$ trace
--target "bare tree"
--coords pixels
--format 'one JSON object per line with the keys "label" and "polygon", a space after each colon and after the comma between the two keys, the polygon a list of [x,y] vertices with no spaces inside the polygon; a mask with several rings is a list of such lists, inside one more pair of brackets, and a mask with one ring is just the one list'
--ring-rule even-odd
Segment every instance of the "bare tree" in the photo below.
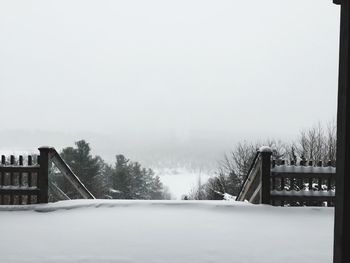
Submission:
{"label": "bare tree", "polygon": [[273,158],[277,159],[284,158],[287,152],[286,145],[280,141],[273,140],[269,139],[262,142],[251,143],[245,142],[237,144],[229,154],[224,156],[223,160],[219,164],[217,175],[209,180],[206,185],[205,188],[206,195],[208,199],[222,199],[226,193],[227,194],[234,196],[238,194],[241,186],[247,175],[259,148],[264,145],[271,147],[273,154]]}
{"label": "bare tree", "polygon": [[296,163],[298,159],[307,160],[312,160],[315,164],[320,160],[327,164],[330,159],[332,165],[335,165],[336,157],[336,123],[333,121],[324,126],[320,122],[309,129],[301,131],[296,142],[292,143],[285,143],[279,140],[270,139],[253,143],[245,141],[237,144],[230,153],[225,155],[219,163],[217,172],[215,177],[211,178],[205,185],[199,184],[195,190],[191,192],[192,197],[203,196],[203,190],[207,199],[222,199],[226,193],[234,196],[238,194],[241,186],[247,175],[259,148],[264,145],[269,146],[272,150],[272,158],[276,160],[286,158]]}
{"label": "bare tree", "polygon": [[197,184],[193,187],[188,195],[187,194],[188,199],[193,200],[203,200],[207,199],[206,197],[205,188],[205,184],[202,184],[201,180],[201,176],[199,175],[197,182]]}
{"label": "bare tree", "polygon": [[334,121],[328,123],[325,130],[323,124],[319,123],[307,130],[301,130],[299,138],[295,146],[296,152],[301,159],[309,160],[317,162],[322,161],[326,164],[329,160],[335,166],[336,154],[336,125]]}
{"label": "bare tree", "polygon": [[333,120],[327,124],[326,135],[326,146],[325,150],[326,158],[331,161],[332,165],[335,166],[336,160],[336,152],[337,132],[337,126],[335,121]]}

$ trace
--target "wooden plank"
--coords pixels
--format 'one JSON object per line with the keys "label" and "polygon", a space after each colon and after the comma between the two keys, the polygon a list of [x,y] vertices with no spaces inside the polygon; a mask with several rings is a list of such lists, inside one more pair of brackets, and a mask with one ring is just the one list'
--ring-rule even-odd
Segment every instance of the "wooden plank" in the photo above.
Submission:
{"label": "wooden plank", "polygon": [[323,184],[322,180],[323,182],[322,178],[323,179],[322,177],[318,177],[318,191],[322,191],[322,182]]}
{"label": "wooden plank", "polygon": [[84,185],[80,180],[73,172],[70,168],[64,161],[54,148],[49,148],[50,155],[50,159],[62,173],[65,177],[73,186],[84,198],[89,199],[95,199],[95,198],[91,193]]}
{"label": "wooden plank", "polygon": [[[19,178],[18,183],[20,188],[23,184],[23,174],[21,171],[19,174]],[[23,157],[21,154],[19,157],[19,165],[22,166],[23,166]],[[22,197],[22,195],[19,195],[19,204],[21,205],[23,200]]]}
{"label": "wooden plank", "polygon": [[276,190],[276,177],[272,177],[272,190]]}
{"label": "wooden plank", "polygon": [[306,191],[286,190],[282,191],[272,190],[271,193],[271,195],[278,196],[324,196],[326,197],[331,196],[335,196],[335,192],[333,191]]}
{"label": "wooden plank", "polygon": [[38,203],[48,203],[48,183],[49,163],[49,157],[50,149],[52,148],[46,147],[41,147],[39,148],[40,154],[40,164],[39,162],[40,167],[39,176],[37,180],[38,180],[38,187],[40,190],[40,195],[37,197],[39,198]]}
{"label": "wooden plank", "polygon": [[40,170],[40,166],[36,166],[38,165],[34,166],[0,166],[0,172],[7,173],[38,173]]}
{"label": "wooden plank", "polygon": [[[19,174],[19,185],[22,186],[23,182],[23,172],[20,171]],[[23,157],[21,154],[19,157],[19,166],[23,167]]]}
{"label": "wooden plank", "polygon": [[331,173],[336,173],[336,168],[330,166],[328,167],[324,167],[304,166],[286,165],[288,166],[279,165],[281,166],[276,166],[271,169],[271,172],[288,173],[312,173],[316,174]]}
{"label": "wooden plank", "polygon": [[277,200],[286,202],[287,201],[293,201],[306,202],[315,201],[319,202],[322,201],[333,202],[335,199],[335,197],[331,196],[289,196],[275,195],[271,195],[271,199],[277,201]]}
{"label": "wooden plank", "polygon": [[61,199],[64,200],[70,200],[70,199],[58,186],[54,183],[50,182],[49,185],[49,189]]}
{"label": "wooden plank", "polygon": [[[31,171],[28,171],[28,186],[31,187],[32,185],[32,176]],[[32,156],[28,156],[28,167],[32,167],[30,168],[34,167],[31,165],[33,164],[32,161]],[[39,167],[40,166],[36,166],[38,169],[37,173],[38,171],[39,173]]]}
{"label": "wooden plank", "polygon": [[37,188],[33,189],[25,188],[0,188],[0,194],[3,195],[38,195],[40,194],[40,190]]}
{"label": "wooden plank", "polygon": [[[3,186],[4,185],[4,181],[5,173],[4,173],[0,171],[0,186]],[[4,155],[2,155],[1,158],[1,165],[0,167],[6,164],[6,159]],[[0,199],[1,197],[0,203],[1,205],[4,204],[4,197],[1,193],[0,195]]]}
{"label": "wooden plank", "polygon": [[261,203],[264,204],[270,204],[271,202],[270,196],[271,186],[271,161],[272,151],[265,151],[260,153],[261,157],[261,180],[262,184],[261,191]]}
{"label": "wooden plank", "polygon": [[339,65],[338,91],[337,138],[337,163],[336,194],[335,215],[334,238],[334,263],[346,263],[350,262],[350,250],[348,249],[350,242],[350,228],[349,224],[350,220],[350,190],[345,188],[350,186],[350,181],[350,153],[350,74],[350,0],[332,0],[337,4],[341,4],[340,40]]}
{"label": "wooden plank", "polygon": [[[13,171],[11,172],[10,173],[10,185],[13,186],[14,184],[14,175]],[[10,158],[10,165],[14,166],[13,165],[15,164],[15,160],[14,155],[11,155]],[[8,194],[10,195],[10,204],[13,205],[14,203],[14,198],[13,193]]]}
{"label": "wooden plank", "polygon": [[[32,185],[32,173],[30,172],[28,172],[28,186],[31,187]],[[28,157],[27,164],[28,162],[28,166],[32,166],[33,162],[32,164],[32,157],[30,154]],[[27,196],[27,204],[31,204],[31,196],[29,193]]]}
{"label": "wooden plank", "polygon": [[295,177],[291,177],[289,178],[290,180],[290,190],[295,190]]}
{"label": "wooden plank", "polygon": [[236,201],[243,201],[247,199],[246,194],[250,187],[250,186],[254,180],[255,176],[257,175],[257,171],[256,166],[257,166],[259,162],[258,163],[259,152],[257,152],[251,165],[247,175],[242,185],[238,195],[236,198]]}
{"label": "wooden plank", "polygon": [[258,196],[261,190],[262,186],[261,182],[255,189],[251,196],[249,197],[248,201],[251,203],[255,204],[259,204],[261,203],[260,196]]}
{"label": "wooden plank", "polygon": [[298,179],[311,178],[323,178],[321,179],[335,178],[337,174],[333,173],[301,173],[287,172],[283,173],[279,172],[271,172],[271,176],[273,177],[292,178]]}
{"label": "wooden plank", "polygon": [[309,177],[311,178],[308,178],[308,190],[311,191],[313,190],[313,178]]}

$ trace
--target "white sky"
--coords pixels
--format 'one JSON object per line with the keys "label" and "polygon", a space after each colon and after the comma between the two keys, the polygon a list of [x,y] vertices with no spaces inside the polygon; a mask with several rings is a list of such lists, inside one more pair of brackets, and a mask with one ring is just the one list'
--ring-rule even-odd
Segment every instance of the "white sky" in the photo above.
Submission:
{"label": "white sky", "polygon": [[[179,0],[175,1],[155,0],[105,1],[23,1],[1,0],[0,5],[0,131],[13,130],[36,130],[67,133],[72,133],[78,136],[90,132],[111,137],[117,136],[126,144],[138,143],[140,148],[175,139],[175,143],[190,142],[200,137],[214,144],[225,145],[237,138],[255,139],[264,136],[293,137],[302,128],[308,127],[318,121],[328,121],[336,116],[339,19],[339,6],[334,5],[331,0],[252,0],[248,1],[228,0]],[[10,146],[11,142],[0,139],[0,143]],[[43,144],[55,145],[59,142],[49,141]]]}

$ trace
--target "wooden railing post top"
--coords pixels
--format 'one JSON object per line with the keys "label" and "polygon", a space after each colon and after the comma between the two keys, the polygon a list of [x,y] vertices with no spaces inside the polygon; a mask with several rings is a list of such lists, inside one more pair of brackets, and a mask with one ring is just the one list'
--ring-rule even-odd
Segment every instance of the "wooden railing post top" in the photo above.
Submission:
{"label": "wooden railing post top", "polygon": [[37,149],[41,152],[49,152],[53,150],[54,148],[55,147],[47,146],[42,146]]}
{"label": "wooden railing post top", "polygon": [[258,152],[261,153],[272,154],[272,150],[271,147],[267,146],[263,146],[259,148]]}

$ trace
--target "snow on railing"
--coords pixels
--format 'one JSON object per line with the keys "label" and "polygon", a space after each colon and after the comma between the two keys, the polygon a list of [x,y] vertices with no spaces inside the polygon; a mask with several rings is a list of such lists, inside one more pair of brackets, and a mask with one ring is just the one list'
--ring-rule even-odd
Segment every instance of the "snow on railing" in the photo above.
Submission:
{"label": "snow on railing", "polygon": [[336,168],[331,166],[331,162],[328,162],[324,167],[322,162],[316,162],[302,160],[297,166],[294,162],[290,165],[283,164],[277,165],[276,162],[272,162],[271,177],[271,203],[274,205],[297,205],[299,206],[304,205],[321,206],[325,205],[330,206],[334,206],[335,192],[335,180]]}
{"label": "snow on railing", "polygon": [[40,160],[39,156],[35,156],[29,155],[24,158],[21,154],[17,160],[14,155],[9,156],[8,158],[4,155],[2,155],[0,165],[0,204],[26,204],[39,203],[41,195],[39,186],[40,184],[40,180],[38,175],[40,171],[40,166],[39,164]]}
{"label": "snow on railing", "polygon": [[49,180],[49,172],[51,163],[54,163],[67,180],[82,197],[88,199],[94,199],[94,197],[64,161],[54,148],[50,147],[39,147],[40,155],[36,156],[29,155],[25,159],[21,154],[17,160],[13,154],[8,158],[3,155],[1,156],[0,167],[0,205],[22,205],[40,203],[47,203],[49,199],[49,190],[60,199],[69,199],[69,197],[53,182]]}
{"label": "snow on railing", "polygon": [[325,167],[321,161],[315,162],[302,160],[299,165],[292,161],[287,166],[285,160],[271,160],[271,149],[268,147],[261,147],[255,157],[251,167],[239,193],[236,200],[241,201],[248,201],[255,204],[262,204],[302,206],[306,205],[319,206],[323,205],[334,206],[335,190],[335,179],[336,169],[332,166],[332,162],[327,162]]}

